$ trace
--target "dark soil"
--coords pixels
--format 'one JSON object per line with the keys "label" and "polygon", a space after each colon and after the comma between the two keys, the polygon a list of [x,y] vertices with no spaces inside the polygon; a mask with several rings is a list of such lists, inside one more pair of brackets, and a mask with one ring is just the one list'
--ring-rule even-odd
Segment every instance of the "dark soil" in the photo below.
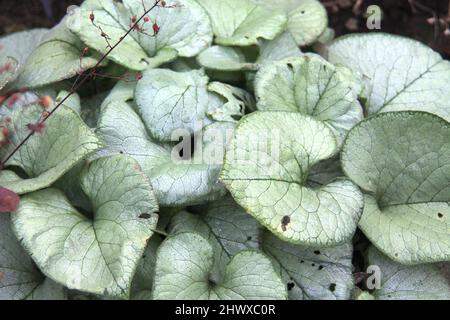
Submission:
{"label": "dark soil", "polygon": [[[330,21],[330,26],[335,29],[337,36],[355,32],[374,32],[366,27],[366,18],[364,15],[369,5],[378,5],[382,10],[384,15],[381,24],[381,32],[391,33],[405,36],[416,39],[426,44],[439,52],[448,58],[450,57],[450,35],[445,36],[444,32],[448,27],[450,20],[450,0],[363,0],[359,12],[354,12],[354,6],[357,0],[320,0],[328,9]],[[434,22],[429,20],[434,17]]]}
{"label": "dark soil", "polygon": [[[430,46],[445,56],[450,58],[450,36],[445,36],[443,31],[447,28],[445,20],[450,23],[449,0],[362,0],[359,9],[354,11],[357,0],[320,0],[327,7],[330,19],[330,26],[335,29],[337,36],[354,32],[374,32],[366,28],[366,19],[364,15],[369,5],[377,5],[383,10],[384,15],[380,31],[402,35],[417,39]],[[0,35],[36,27],[50,27],[57,23],[66,13],[67,7],[71,5],[79,5],[82,0],[0,0]],[[435,21],[429,21],[433,16]],[[48,6],[46,11],[44,3]]]}

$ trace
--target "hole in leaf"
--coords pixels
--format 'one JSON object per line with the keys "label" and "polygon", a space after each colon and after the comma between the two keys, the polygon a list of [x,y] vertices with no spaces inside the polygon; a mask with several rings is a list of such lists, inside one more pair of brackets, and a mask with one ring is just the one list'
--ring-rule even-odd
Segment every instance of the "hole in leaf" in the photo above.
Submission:
{"label": "hole in leaf", "polygon": [[247,238],[247,241],[251,241],[252,239],[251,235],[250,237],[249,235]]}
{"label": "hole in leaf", "polygon": [[443,218],[443,214],[439,212],[438,214],[438,218]]}
{"label": "hole in leaf", "polygon": [[143,219],[147,219],[151,218],[151,215],[147,213],[143,213],[139,215],[139,218]]}
{"label": "hole in leaf", "polygon": [[318,270],[322,270],[324,268],[321,264],[318,268]]}
{"label": "hole in leaf", "polygon": [[320,255],[321,252],[318,250],[317,250],[313,252],[315,253],[313,254]]}
{"label": "hole in leaf", "polygon": [[301,260],[300,263],[304,263],[304,260]]}
{"label": "hole in leaf", "polygon": [[292,282],[288,282],[290,283],[287,283],[287,287],[288,291],[292,290],[295,286],[296,285]]}
{"label": "hole in leaf", "polygon": [[329,290],[332,292],[334,292],[336,288],[336,284],[335,283],[331,283],[329,286]]}
{"label": "hole in leaf", "polygon": [[315,263],[312,263],[311,266],[314,267],[315,267]]}

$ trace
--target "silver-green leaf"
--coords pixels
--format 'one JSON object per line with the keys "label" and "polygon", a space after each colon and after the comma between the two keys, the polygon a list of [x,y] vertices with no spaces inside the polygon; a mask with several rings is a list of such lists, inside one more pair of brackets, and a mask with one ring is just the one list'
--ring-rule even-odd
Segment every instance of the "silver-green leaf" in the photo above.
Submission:
{"label": "silver-green leaf", "polygon": [[364,212],[359,223],[360,228],[377,247],[392,259],[404,264],[415,264],[450,260],[450,165],[450,123],[427,112],[403,112],[383,113],[368,119],[352,129],[343,147],[342,162],[345,174],[366,191]]}
{"label": "silver-green leaf", "polygon": [[349,240],[353,235],[363,207],[361,191],[347,179],[338,179],[326,185],[314,189],[307,186],[308,172],[313,165],[332,156],[338,152],[338,144],[331,130],[324,124],[310,117],[291,112],[257,112],[243,118],[235,130],[235,135],[227,149],[224,165],[221,175],[221,179],[230,191],[235,200],[261,223],[283,240],[298,244],[317,246],[328,246],[340,244]]}
{"label": "silver-green leaf", "polygon": [[19,207],[13,218],[13,229],[40,269],[51,278],[69,288],[102,295],[125,298],[129,298],[131,282],[141,257],[157,223],[157,216],[158,205],[150,184],[134,160],[124,156],[116,156],[97,160],[84,170],[81,176],[81,186],[86,195],[91,199],[94,209],[93,220],[78,212],[69,202],[62,192],[56,189],[47,189],[23,196]]}

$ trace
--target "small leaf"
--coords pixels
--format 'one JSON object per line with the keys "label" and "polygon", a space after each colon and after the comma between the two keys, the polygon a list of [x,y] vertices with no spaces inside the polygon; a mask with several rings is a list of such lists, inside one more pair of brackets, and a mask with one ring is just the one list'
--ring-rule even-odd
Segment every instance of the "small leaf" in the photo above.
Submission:
{"label": "small leaf", "polygon": [[10,190],[6,189],[7,188],[0,187],[0,213],[16,212],[14,211],[16,211],[20,201],[20,199],[18,195]]}

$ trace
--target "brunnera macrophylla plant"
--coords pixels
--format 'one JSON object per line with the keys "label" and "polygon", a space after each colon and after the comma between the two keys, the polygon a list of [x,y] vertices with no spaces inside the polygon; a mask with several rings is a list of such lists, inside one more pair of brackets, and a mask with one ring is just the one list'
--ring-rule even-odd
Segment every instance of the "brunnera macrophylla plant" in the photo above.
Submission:
{"label": "brunnera macrophylla plant", "polygon": [[[413,40],[381,33],[357,34],[323,42],[330,35],[325,8],[317,0],[169,0],[87,0],[79,7],[72,7],[65,18],[51,30],[39,29],[11,34],[0,39],[0,299],[418,299],[450,299],[450,104],[450,63],[429,48]],[[299,47],[320,43],[320,53],[303,53]]]}

